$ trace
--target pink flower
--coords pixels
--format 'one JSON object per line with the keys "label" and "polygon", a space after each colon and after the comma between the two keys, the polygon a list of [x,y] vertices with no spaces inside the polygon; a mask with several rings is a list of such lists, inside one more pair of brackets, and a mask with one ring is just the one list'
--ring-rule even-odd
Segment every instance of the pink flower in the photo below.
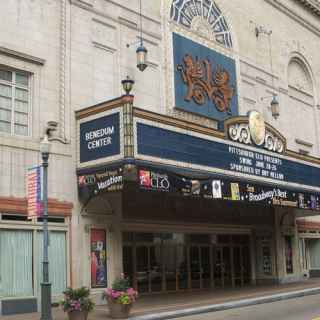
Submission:
{"label": "pink flower", "polygon": [[111,294],[112,298],[116,298],[115,299],[121,296],[121,292],[113,290],[112,290]]}

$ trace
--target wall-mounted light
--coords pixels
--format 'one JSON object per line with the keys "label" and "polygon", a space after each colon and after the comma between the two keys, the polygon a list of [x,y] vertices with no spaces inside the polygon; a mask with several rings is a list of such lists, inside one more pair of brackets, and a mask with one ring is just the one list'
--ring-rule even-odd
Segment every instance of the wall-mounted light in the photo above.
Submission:
{"label": "wall-mounted light", "polygon": [[130,79],[129,75],[128,77],[127,75],[126,79],[122,80],[121,82],[123,89],[126,93],[126,95],[130,95],[130,93],[132,89],[134,84],[134,80]]}
{"label": "wall-mounted light", "polygon": [[278,99],[278,95],[277,94],[273,94],[272,96],[261,97],[261,101],[262,101],[268,98],[272,98],[271,103],[270,101],[271,113],[273,118],[276,119],[279,117],[280,113],[280,108]]}
{"label": "wall-mounted light", "polygon": [[140,20],[140,39],[138,42],[130,43],[132,44],[127,44],[128,49],[131,45],[139,43],[139,45],[137,49],[136,50],[137,68],[142,72],[147,68],[147,54],[148,50],[146,48],[143,43],[142,30],[142,7],[141,0],[140,1],[140,14],[139,12]]}
{"label": "wall-mounted light", "polygon": [[279,106],[279,102],[277,97],[278,96],[274,94],[273,96],[270,104],[271,108],[271,112],[274,119],[277,119],[279,117],[280,111]]}

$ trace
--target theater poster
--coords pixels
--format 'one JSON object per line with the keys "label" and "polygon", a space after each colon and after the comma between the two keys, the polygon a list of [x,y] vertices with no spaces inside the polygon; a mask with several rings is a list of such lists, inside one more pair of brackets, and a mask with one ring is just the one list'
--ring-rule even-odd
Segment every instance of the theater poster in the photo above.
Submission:
{"label": "theater poster", "polygon": [[106,231],[99,229],[91,229],[91,288],[106,287],[107,285],[107,279],[106,256]]}

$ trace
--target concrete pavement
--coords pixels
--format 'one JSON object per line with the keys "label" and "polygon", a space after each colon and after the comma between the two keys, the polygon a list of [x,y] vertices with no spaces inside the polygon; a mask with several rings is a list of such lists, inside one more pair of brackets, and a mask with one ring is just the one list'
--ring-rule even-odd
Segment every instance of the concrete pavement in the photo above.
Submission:
{"label": "concrete pavement", "polygon": [[[173,318],[210,312],[259,304],[287,299],[291,299],[308,295],[320,294],[320,279],[312,279],[301,282],[283,285],[253,286],[239,288],[206,290],[200,291],[159,294],[144,296],[140,297],[132,310],[131,320],[156,320]],[[88,320],[105,320],[109,318],[107,306],[96,306],[95,310],[89,314]],[[0,317],[0,320],[37,320],[41,317],[37,312],[30,314],[26,314]],[[53,308],[53,316],[54,320],[61,320],[67,318],[60,308]]]}
{"label": "concrete pavement", "polygon": [[258,320],[310,320],[320,320],[320,295],[313,295],[311,296],[297,298],[285,301],[279,301],[271,303],[258,305],[215,312],[216,313],[208,313],[184,317],[183,320]]}

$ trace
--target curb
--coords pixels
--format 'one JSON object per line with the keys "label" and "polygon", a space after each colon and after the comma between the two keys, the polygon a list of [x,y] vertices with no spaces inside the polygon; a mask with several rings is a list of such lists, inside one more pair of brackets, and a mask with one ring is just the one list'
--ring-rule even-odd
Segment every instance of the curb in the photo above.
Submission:
{"label": "curb", "polygon": [[314,288],[301,290],[284,293],[277,294],[264,296],[260,297],[247,299],[243,299],[231,302],[210,305],[179,310],[165,312],[161,312],[156,314],[150,314],[139,316],[135,316],[128,318],[131,320],[160,320],[169,319],[200,314],[204,313],[221,311],[230,309],[243,307],[285,300],[301,297],[312,295],[320,294],[320,287]]}

